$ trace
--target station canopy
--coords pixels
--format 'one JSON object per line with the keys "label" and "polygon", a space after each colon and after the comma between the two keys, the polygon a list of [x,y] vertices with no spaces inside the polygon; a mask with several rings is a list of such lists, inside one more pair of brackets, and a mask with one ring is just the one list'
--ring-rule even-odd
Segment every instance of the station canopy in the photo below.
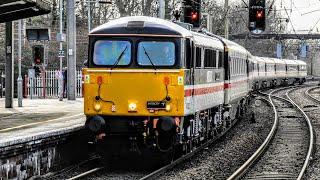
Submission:
{"label": "station canopy", "polygon": [[0,23],[2,23],[30,17],[37,16],[50,13],[51,9],[51,4],[50,0],[0,0]]}

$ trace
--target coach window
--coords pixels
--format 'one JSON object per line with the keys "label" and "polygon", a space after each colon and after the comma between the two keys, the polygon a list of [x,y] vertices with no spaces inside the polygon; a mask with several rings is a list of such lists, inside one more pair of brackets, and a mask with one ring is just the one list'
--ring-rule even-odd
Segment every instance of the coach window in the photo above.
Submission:
{"label": "coach window", "polygon": [[205,50],[204,66],[204,67],[209,68],[214,68],[216,64],[216,51],[208,49]]}
{"label": "coach window", "polygon": [[240,58],[237,58],[237,75],[241,74],[241,70],[240,68],[241,64],[240,66],[241,60]]}
{"label": "coach window", "polygon": [[211,55],[212,57],[211,50],[207,49],[205,49],[204,60],[204,67],[207,68],[212,67],[210,62],[211,60]]}
{"label": "coach window", "polygon": [[212,56],[212,60],[211,64],[212,62],[212,67],[217,67],[216,63],[217,65],[217,55],[216,50],[211,50]]}
{"label": "coach window", "polygon": [[238,59],[234,58],[234,63],[235,65],[234,70],[234,74],[237,75],[238,73],[238,69],[237,60]]}
{"label": "coach window", "polygon": [[201,68],[201,48],[197,47],[196,50],[196,68]]}
{"label": "coach window", "polygon": [[233,68],[234,70],[233,65],[233,61],[231,61],[230,66],[230,74],[233,75]]}
{"label": "coach window", "polygon": [[219,53],[219,59],[218,57],[219,61],[218,67],[222,67],[223,66],[222,61],[223,63],[223,54],[220,50]]}
{"label": "coach window", "polygon": [[236,74],[239,75],[239,60],[240,59],[236,58],[236,70],[237,68]]}

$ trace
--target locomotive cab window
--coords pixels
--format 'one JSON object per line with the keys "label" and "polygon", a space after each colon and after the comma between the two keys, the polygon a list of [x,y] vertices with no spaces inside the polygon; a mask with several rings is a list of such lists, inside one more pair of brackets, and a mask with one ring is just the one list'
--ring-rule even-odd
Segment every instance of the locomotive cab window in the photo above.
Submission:
{"label": "locomotive cab window", "polygon": [[94,47],[93,57],[93,61],[95,65],[104,66],[110,66],[119,65],[117,66],[129,65],[131,62],[131,53],[132,49],[131,44],[129,41],[125,41],[107,40],[99,40],[95,42]]}
{"label": "locomotive cab window", "polygon": [[169,42],[149,41],[145,41],[138,44],[137,59],[138,64],[144,66],[172,66],[175,64],[176,58],[176,54],[175,45],[173,42]]}

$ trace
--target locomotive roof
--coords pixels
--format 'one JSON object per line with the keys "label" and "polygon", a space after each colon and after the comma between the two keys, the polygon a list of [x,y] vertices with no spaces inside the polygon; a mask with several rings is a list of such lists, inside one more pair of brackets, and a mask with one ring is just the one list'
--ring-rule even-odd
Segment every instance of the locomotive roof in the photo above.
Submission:
{"label": "locomotive roof", "polygon": [[113,20],[94,29],[88,35],[106,35],[110,34],[117,35],[123,35],[144,34],[149,34],[163,36],[168,36],[187,37],[191,37],[192,35],[190,31],[172,22],[158,18],[142,16],[133,16],[129,17],[125,17]]}

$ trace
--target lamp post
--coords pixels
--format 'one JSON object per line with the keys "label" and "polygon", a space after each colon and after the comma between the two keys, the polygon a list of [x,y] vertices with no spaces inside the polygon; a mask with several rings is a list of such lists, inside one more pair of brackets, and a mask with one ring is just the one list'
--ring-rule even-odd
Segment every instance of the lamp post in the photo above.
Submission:
{"label": "lamp post", "polygon": [[59,95],[59,101],[63,101],[63,74],[62,76],[63,66],[62,68],[63,64],[63,43],[62,39],[63,29],[63,24],[62,20],[63,16],[63,0],[60,0],[59,4],[59,8],[60,14],[59,16],[60,36],[59,51],[60,68],[60,72],[58,73],[59,89],[58,93]]}
{"label": "lamp post", "polygon": [[17,83],[18,87],[17,86],[18,90],[18,107],[22,107],[22,93],[23,95],[22,88],[22,84],[21,67],[22,51],[22,25],[23,21],[22,19],[18,21],[19,25],[18,23],[18,40],[19,38],[18,43],[18,71],[19,75],[18,73]]}

